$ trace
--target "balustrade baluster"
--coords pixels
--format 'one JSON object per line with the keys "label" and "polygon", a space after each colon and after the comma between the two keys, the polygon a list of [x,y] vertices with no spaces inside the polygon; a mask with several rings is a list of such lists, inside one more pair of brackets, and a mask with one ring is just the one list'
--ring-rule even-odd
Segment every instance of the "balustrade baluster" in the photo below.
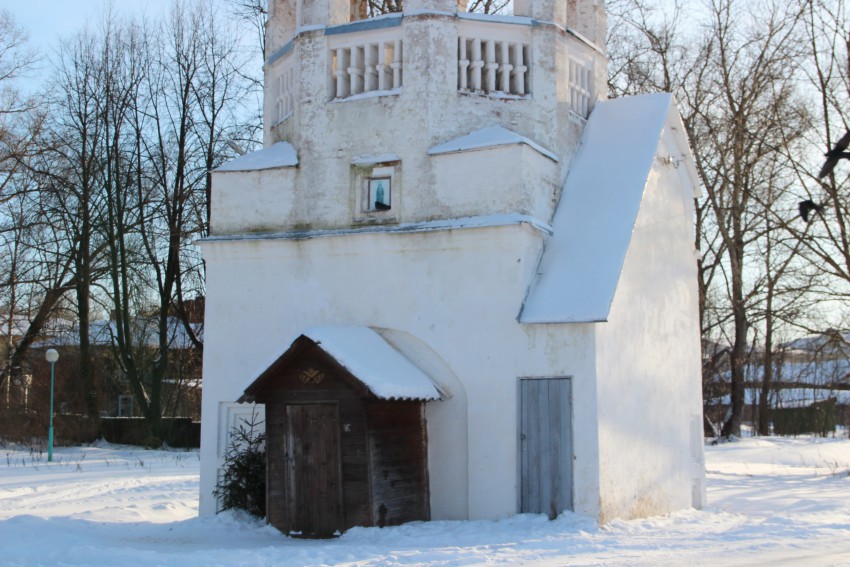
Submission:
{"label": "balustrade baluster", "polygon": [[363,48],[352,47],[350,53],[350,64],[347,70],[350,78],[350,95],[355,95],[363,92],[363,81],[364,77],[363,60]]}
{"label": "balustrade baluster", "polygon": [[524,63],[524,46],[520,42],[513,45],[514,56],[513,59],[513,68],[512,73],[514,85],[513,92],[518,95],[526,95],[526,83],[525,79],[527,68]]}
{"label": "balustrade baluster", "polygon": [[282,120],[288,115],[289,111],[287,100],[287,96],[289,92],[290,85],[288,80],[289,76],[289,71],[287,70],[282,74],[281,79],[281,88],[280,97],[282,102],[281,107],[281,114],[278,119]]}
{"label": "balustrade baluster", "polygon": [[471,78],[472,88],[475,91],[481,91],[482,87],[482,68],[484,64],[481,52],[481,40],[476,38],[472,40],[472,60],[471,64],[472,74]]}
{"label": "balustrade baluster", "polygon": [[589,111],[590,94],[589,87],[589,71],[586,67],[582,67],[582,91],[583,95],[582,102],[583,100],[582,109],[582,116],[587,116]]}
{"label": "balustrade baluster", "polygon": [[459,37],[459,47],[458,70],[458,86],[459,90],[468,90],[468,71],[470,62],[467,58],[467,38],[463,37]]}
{"label": "balustrade baluster", "polygon": [[284,112],[282,107],[283,103],[283,75],[279,75],[276,82],[277,88],[277,94],[275,107],[276,111],[276,122],[280,122],[283,116],[283,112]]}
{"label": "balustrade baluster", "polygon": [[393,50],[393,60],[392,64],[393,74],[393,89],[400,88],[402,85],[402,40],[395,40]]}
{"label": "balustrade baluster", "polygon": [[500,90],[507,94],[512,94],[510,82],[511,72],[513,65],[510,64],[510,44],[507,42],[500,42],[501,64],[499,68],[501,81]]}
{"label": "balustrade baluster", "polygon": [[364,87],[363,92],[369,92],[377,90],[377,51],[378,47],[374,44],[366,44],[364,47]]}
{"label": "balustrade baluster", "polygon": [[382,40],[377,47],[378,51],[376,68],[378,81],[377,89],[381,91],[387,90],[386,79],[386,71],[387,67],[386,62],[386,49],[385,51],[386,44]]}
{"label": "balustrade baluster", "polygon": [[578,90],[576,83],[576,63],[571,60],[570,59],[569,66],[568,78],[570,90],[570,105],[572,110],[577,113],[579,112]]}
{"label": "balustrade baluster", "polygon": [[287,109],[287,114],[290,114],[294,112],[294,103],[295,73],[295,69],[290,69],[289,74],[286,105]]}
{"label": "balustrade baluster", "polygon": [[486,45],[486,63],[485,67],[486,71],[486,92],[489,93],[496,91],[496,72],[499,66],[496,60],[495,42],[492,40],[487,40]]}
{"label": "balustrade baluster", "polygon": [[287,116],[292,112],[292,108],[290,105],[290,95],[292,92],[292,69],[287,69],[283,76],[283,92],[280,94],[283,99],[283,116],[280,116],[281,120]]}
{"label": "balustrade baluster", "polygon": [[336,68],[334,73],[336,78],[336,98],[344,98],[347,94],[347,87],[348,83],[346,70],[347,66],[347,48],[340,48],[336,50]]}

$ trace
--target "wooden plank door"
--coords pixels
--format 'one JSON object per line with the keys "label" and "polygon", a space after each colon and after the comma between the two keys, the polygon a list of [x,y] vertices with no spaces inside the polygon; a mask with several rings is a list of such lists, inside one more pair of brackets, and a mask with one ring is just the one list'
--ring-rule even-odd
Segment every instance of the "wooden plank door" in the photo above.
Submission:
{"label": "wooden plank door", "polygon": [[571,382],[569,378],[520,379],[520,511],[524,513],[543,513],[554,519],[562,511],[572,509],[572,439]]}
{"label": "wooden plank door", "polygon": [[285,447],[287,479],[286,478],[288,533],[310,537],[329,537],[342,528],[340,453],[338,410],[336,404],[294,404],[286,406],[286,428]]}

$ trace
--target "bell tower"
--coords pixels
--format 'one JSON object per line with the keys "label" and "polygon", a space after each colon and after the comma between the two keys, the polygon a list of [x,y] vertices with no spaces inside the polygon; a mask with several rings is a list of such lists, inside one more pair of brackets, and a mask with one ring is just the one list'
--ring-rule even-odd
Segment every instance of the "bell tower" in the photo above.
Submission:
{"label": "bell tower", "polygon": [[[405,0],[404,11],[366,19],[363,0],[276,0],[271,4],[267,28],[264,104],[264,144],[267,148],[280,141],[291,145],[298,159],[297,171],[277,181],[286,185],[273,208],[275,218],[261,218],[255,228],[229,216],[226,183],[220,183],[219,197],[224,200],[213,222],[213,233],[249,230],[335,229],[511,213],[531,215],[547,223],[584,122],[598,97],[605,96],[604,11],[600,0],[515,0],[515,15],[467,14],[464,0]],[[455,158],[473,146],[479,149],[499,147],[504,151],[475,156],[465,167]],[[479,173],[463,171],[466,167],[479,168]],[[379,186],[384,199],[376,199]]]}

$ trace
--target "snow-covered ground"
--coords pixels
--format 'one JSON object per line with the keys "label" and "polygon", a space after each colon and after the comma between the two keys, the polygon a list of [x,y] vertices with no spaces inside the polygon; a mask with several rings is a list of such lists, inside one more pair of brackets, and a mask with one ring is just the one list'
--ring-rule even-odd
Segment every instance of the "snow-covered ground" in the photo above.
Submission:
{"label": "snow-covered ground", "polygon": [[497,521],[415,523],[393,528],[357,528],[332,541],[290,540],[261,522],[230,513],[211,518],[197,518],[198,453],[153,451],[107,445],[57,449],[52,463],[26,449],[0,446],[0,566],[215,566],[283,566],[332,565],[365,566],[423,565],[440,566],[480,565],[725,566],[752,565],[791,566],[850,566],[850,439],[759,438],[707,448],[709,507],[702,511],[685,511],[669,516],[630,521],[616,521],[600,529],[589,519],[567,513],[553,522],[530,514]]}

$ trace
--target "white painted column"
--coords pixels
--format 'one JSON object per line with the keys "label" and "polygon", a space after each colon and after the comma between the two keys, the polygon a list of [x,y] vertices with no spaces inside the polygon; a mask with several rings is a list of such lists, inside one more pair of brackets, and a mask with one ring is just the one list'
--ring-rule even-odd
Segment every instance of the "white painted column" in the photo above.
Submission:
{"label": "white painted column", "polygon": [[366,44],[364,47],[364,83],[363,92],[370,92],[378,89],[378,73],[376,68],[378,63],[377,56],[378,48],[378,44]]}
{"label": "white painted column", "polygon": [[360,94],[363,90],[363,77],[364,73],[363,66],[363,52],[362,48],[356,47],[352,47],[350,51],[350,62],[347,69],[350,81],[350,95]]}
{"label": "white painted column", "polygon": [[348,59],[348,49],[344,48],[340,48],[336,50],[336,68],[334,72],[336,80],[336,98],[345,98],[348,94],[348,79],[347,75]]}
{"label": "white painted column", "polygon": [[395,89],[402,87],[402,40],[395,40],[393,51],[393,60],[392,64],[393,74],[393,83],[392,88]]}
{"label": "white painted column", "polygon": [[507,94],[511,94],[511,71],[513,67],[510,63],[510,43],[502,41],[504,42],[499,42],[500,53],[502,62],[499,68],[500,78],[500,91]]}
{"label": "white painted column", "polygon": [[472,40],[472,53],[470,66],[472,70],[471,77],[471,86],[474,91],[480,91],[482,88],[482,68],[484,64],[482,57],[481,40],[476,38]]}
{"label": "white painted column", "polygon": [[524,60],[524,46],[520,42],[513,45],[514,56],[513,58],[514,64],[512,72],[514,83],[515,94],[520,95],[526,94],[525,78],[526,76],[527,67]]}
{"label": "white painted column", "polygon": [[389,67],[386,63],[386,52],[385,48],[386,44],[382,41],[378,45],[377,63],[375,68],[377,73],[378,83],[378,89],[382,91],[387,89],[387,70]]}
{"label": "white painted column", "polygon": [[468,86],[468,69],[470,65],[470,61],[467,57],[467,38],[461,36],[459,39],[458,74],[458,89],[463,90],[467,90]]}
{"label": "white painted column", "polygon": [[491,40],[486,40],[486,62],[485,66],[486,72],[486,92],[489,93],[496,91],[496,72],[499,66],[496,60],[496,52],[495,41]]}

